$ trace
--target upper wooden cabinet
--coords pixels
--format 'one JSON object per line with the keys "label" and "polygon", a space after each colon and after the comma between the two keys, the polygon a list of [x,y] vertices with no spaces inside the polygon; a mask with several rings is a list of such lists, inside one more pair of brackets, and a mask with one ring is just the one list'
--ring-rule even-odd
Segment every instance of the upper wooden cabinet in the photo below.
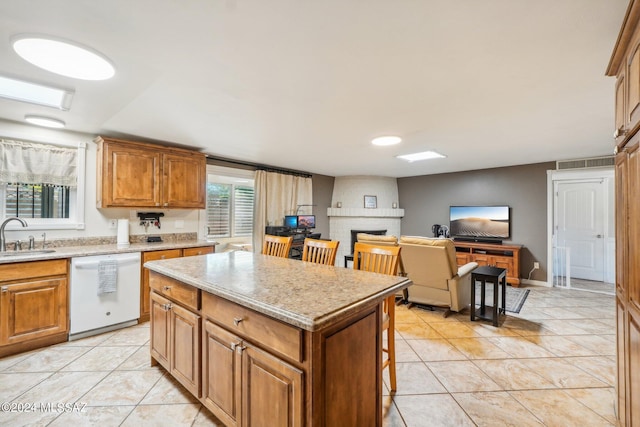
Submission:
{"label": "upper wooden cabinet", "polygon": [[629,137],[640,129],[640,28],[636,25],[640,17],[640,6],[636,0],[630,2],[622,27],[611,58],[606,71],[606,75],[616,77],[615,94],[615,121],[614,138],[617,146],[623,145]]}
{"label": "upper wooden cabinet", "polygon": [[206,159],[203,153],[151,144],[99,137],[94,141],[98,144],[97,165],[97,207],[102,208],[110,207],[169,208],[188,208],[201,209],[205,208]]}

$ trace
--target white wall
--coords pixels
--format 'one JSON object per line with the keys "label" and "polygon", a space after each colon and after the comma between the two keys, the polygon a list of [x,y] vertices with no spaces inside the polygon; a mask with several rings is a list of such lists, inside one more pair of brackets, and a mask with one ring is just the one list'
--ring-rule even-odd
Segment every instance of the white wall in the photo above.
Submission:
{"label": "white wall", "polygon": [[[79,142],[87,142],[86,163],[85,228],[81,230],[44,230],[47,234],[47,240],[66,238],[102,237],[115,237],[117,230],[108,227],[111,219],[130,218],[130,231],[131,235],[145,234],[144,228],[134,219],[137,212],[163,212],[165,216],[161,218],[161,229],[149,227],[146,234],[153,235],[172,233],[189,233],[198,231],[198,210],[192,209],[132,209],[110,208],[100,209],[96,208],[96,161],[97,147],[93,140],[97,135],[49,129],[0,120],[0,138],[33,141],[33,142],[67,144],[75,145]],[[20,239],[26,239],[28,235],[33,234],[38,242],[43,231],[15,230],[7,230],[6,236],[9,241]]]}

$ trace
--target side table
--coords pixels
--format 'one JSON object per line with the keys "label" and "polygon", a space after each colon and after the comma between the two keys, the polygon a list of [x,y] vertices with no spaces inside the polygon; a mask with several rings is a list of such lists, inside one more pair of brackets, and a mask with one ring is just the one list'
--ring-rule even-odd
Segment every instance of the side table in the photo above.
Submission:
{"label": "side table", "polygon": [[[499,316],[500,313],[505,314],[506,300],[506,269],[486,266],[482,266],[472,271],[471,276],[471,293],[470,320],[475,321],[476,316],[480,319],[489,320],[493,322],[493,326],[498,326]],[[493,306],[487,306],[485,302],[486,282],[493,283]],[[481,281],[481,301],[480,306],[477,310],[475,304],[476,294],[476,282]],[[502,285],[501,300],[502,298],[502,308],[499,308],[499,294],[498,296],[499,285]]]}

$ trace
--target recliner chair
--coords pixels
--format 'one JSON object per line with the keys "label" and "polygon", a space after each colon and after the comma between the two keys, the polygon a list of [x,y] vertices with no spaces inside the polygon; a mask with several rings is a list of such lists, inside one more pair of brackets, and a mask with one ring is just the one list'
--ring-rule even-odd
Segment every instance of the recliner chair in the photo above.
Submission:
{"label": "recliner chair", "polygon": [[470,303],[471,287],[471,272],[477,267],[478,263],[470,262],[459,268],[456,261],[455,247],[452,241],[447,239],[412,236],[401,236],[399,244],[402,248],[402,257],[404,268],[408,277],[414,283],[407,290],[407,298],[410,303],[415,303],[429,306],[446,307],[445,317],[452,311],[458,312],[468,307]]}

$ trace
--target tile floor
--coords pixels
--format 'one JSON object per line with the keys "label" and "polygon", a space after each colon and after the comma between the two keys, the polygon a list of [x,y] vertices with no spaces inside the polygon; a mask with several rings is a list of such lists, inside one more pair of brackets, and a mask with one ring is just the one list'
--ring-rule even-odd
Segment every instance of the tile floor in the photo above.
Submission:
{"label": "tile floor", "polygon": [[[509,425],[586,426],[614,425],[615,335],[614,300],[612,296],[571,290],[531,287],[531,292],[519,315],[509,314],[498,329],[487,322],[470,322],[467,314],[457,314],[444,319],[441,312],[401,306],[397,309],[397,355],[398,389],[393,397],[384,386],[384,426],[505,426]],[[0,402],[78,404],[64,411],[38,410],[27,412],[0,412],[0,426],[144,426],[220,426],[214,417],[158,367],[149,367],[149,323],[136,326],[23,354],[0,359]]]}

